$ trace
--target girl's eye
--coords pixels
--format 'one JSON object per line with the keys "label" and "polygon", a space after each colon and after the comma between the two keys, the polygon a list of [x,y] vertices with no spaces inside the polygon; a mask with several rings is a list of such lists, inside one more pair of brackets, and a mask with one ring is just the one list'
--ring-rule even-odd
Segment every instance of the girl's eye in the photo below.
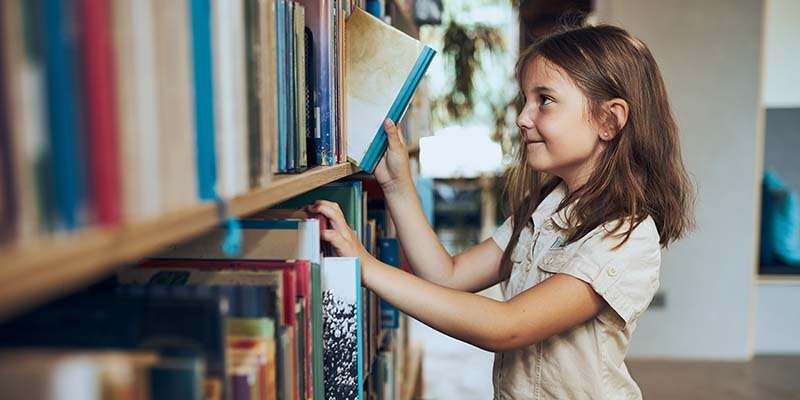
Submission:
{"label": "girl's eye", "polygon": [[552,103],[552,99],[546,96],[542,95],[540,95],[540,100],[542,101],[539,103],[543,106],[547,105],[550,103]]}

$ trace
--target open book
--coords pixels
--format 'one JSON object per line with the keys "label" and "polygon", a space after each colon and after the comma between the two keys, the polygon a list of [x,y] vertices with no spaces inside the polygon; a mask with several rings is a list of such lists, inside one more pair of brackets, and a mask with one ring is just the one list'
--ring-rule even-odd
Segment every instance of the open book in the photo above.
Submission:
{"label": "open book", "polygon": [[348,147],[348,157],[350,161],[366,172],[372,173],[387,147],[387,137],[383,127],[383,122],[387,117],[396,123],[401,119],[407,108],[412,96],[435,54],[434,50],[411,37],[360,9],[356,8],[346,22],[346,69],[346,124]]}

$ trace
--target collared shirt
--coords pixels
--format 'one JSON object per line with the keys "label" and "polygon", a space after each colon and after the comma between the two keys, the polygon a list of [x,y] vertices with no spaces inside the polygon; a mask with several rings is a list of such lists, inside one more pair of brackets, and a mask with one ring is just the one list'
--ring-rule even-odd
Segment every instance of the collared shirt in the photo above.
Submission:
{"label": "collared shirt", "polygon": [[[566,187],[563,182],[540,203],[532,216],[532,225],[524,228],[511,255],[512,269],[509,279],[500,284],[504,299],[509,300],[557,273],[568,274],[589,284],[608,304],[596,317],[580,325],[530,346],[496,353],[493,370],[494,400],[547,399],[642,399],[641,391],[630,375],[624,362],[630,339],[640,315],[647,307],[658,289],[661,254],[660,237],[654,222],[650,216],[635,228],[627,242],[617,250],[613,249],[622,239],[616,235],[607,235],[615,225],[615,221],[601,225],[574,243],[563,245],[565,237],[558,227],[566,227],[566,216],[570,208],[554,213],[566,194]],[[507,248],[512,232],[512,219],[508,218],[492,237],[501,249]],[[624,224],[618,234],[628,231]]]}

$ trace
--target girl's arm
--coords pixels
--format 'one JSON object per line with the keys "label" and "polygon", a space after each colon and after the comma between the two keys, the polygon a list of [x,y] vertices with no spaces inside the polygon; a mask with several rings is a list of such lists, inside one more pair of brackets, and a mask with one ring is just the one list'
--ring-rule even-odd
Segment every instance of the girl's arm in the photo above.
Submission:
{"label": "girl's arm", "polygon": [[356,256],[361,258],[363,283],[384,299],[412,317],[448,335],[489,351],[498,352],[530,345],[578,325],[594,317],[602,310],[606,303],[587,283],[569,275],[557,274],[506,302],[500,302],[482,296],[437,285],[380,262],[367,252],[348,226],[339,207],[335,204],[317,209],[331,220],[333,229],[323,231],[323,240],[330,242],[340,256]]}
{"label": "girl's arm", "polygon": [[411,268],[417,276],[441,286],[459,290],[475,292],[491,286],[499,281],[499,268],[502,252],[491,239],[485,241],[455,257],[451,257],[441,244],[425,216],[410,174],[408,156],[400,129],[388,120],[384,125],[388,138],[388,151],[376,169],[375,176],[383,188],[388,206],[397,230],[400,242],[405,250]]}

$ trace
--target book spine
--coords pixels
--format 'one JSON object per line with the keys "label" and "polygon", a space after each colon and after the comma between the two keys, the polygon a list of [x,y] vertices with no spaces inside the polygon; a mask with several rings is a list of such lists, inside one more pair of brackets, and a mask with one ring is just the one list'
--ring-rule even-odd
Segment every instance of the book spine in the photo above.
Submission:
{"label": "book spine", "polygon": [[[17,174],[13,158],[17,156],[13,150],[17,147],[13,145],[10,129],[9,92],[10,82],[7,82],[7,74],[6,67],[9,62],[7,47],[7,30],[0,26],[0,192],[0,229],[0,245],[11,241],[17,231],[17,193],[20,189],[15,180]],[[5,23],[6,19],[4,6],[0,4],[0,22]]]}
{"label": "book spine", "polygon": [[278,138],[278,172],[287,172],[287,128],[288,130],[286,96],[287,84],[286,86],[285,73],[286,65],[284,61],[286,57],[285,40],[285,36],[283,27],[285,10],[286,6],[285,0],[275,0],[276,12],[276,21],[275,25],[277,58],[276,71],[278,111],[278,120],[279,130],[277,134]]}
{"label": "book spine", "polygon": [[212,201],[217,197],[216,187],[216,161],[214,132],[215,128],[213,70],[212,62],[211,15],[211,7],[210,0],[187,0],[191,16],[192,58],[194,85],[194,108],[196,155],[196,162],[198,185],[198,195],[201,200]]}
{"label": "book spine", "polygon": [[258,0],[245,0],[246,14],[245,29],[246,35],[248,108],[248,124],[249,134],[248,138],[249,154],[249,181],[250,187],[259,187],[262,173],[261,169],[262,165],[261,161],[262,155],[260,114],[259,87],[260,78],[258,74],[258,66],[260,54],[260,33],[258,6]]}
{"label": "book spine", "polygon": [[295,46],[295,68],[296,74],[295,78],[296,86],[296,117],[298,122],[297,137],[297,149],[296,153],[298,169],[302,170],[308,168],[306,143],[307,131],[306,108],[306,80],[305,73],[306,69],[305,48],[305,36],[304,25],[305,17],[304,8],[301,4],[295,3],[294,30],[293,34]]}
{"label": "book spine", "polygon": [[259,0],[261,48],[260,74],[261,78],[260,93],[262,110],[260,118],[262,138],[262,175],[260,180],[262,185],[266,185],[271,179],[272,173],[277,162],[274,156],[275,145],[274,140],[277,134],[277,111],[275,87],[275,68],[276,58],[275,45],[274,18],[275,14],[273,0]]}
{"label": "book spine", "polygon": [[157,93],[156,58],[154,39],[154,16],[150,1],[116,0],[111,3],[115,44],[114,47],[116,87],[116,105],[118,109],[118,140],[121,169],[124,173],[121,189],[123,220],[137,220],[157,215],[161,208],[161,193],[158,176],[161,172],[159,144],[159,101]]}
{"label": "book spine", "polygon": [[78,65],[79,49],[77,8],[75,1],[45,0],[40,6],[42,26],[44,30],[45,60],[47,83],[47,96],[48,124],[50,128],[52,182],[56,208],[55,219],[55,227],[70,230],[78,228],[83,222],[82,217],[85,199],[84,137],[81,117],[80,100],[82,95],[78,78]]}
{"label": "book spine", "polygon": [[296,170],[297,166],[296,161],[296,151],[297,123],[295,111],[295,100],[296,90],[294,77],[295,75],[295,59],[293,27],[294,9],[295,2],[291,0],[287,0],[283,24],[284,38],[285,42],[286,56],[283,61],[286,66],[286,73],[285,77],[287,84],[287,88],[285,101],[287,105],[287,120],[288,124],[287,137],[287,170],[292,172]]}
{"label": "book spine", "polygon": [[83,90],[85,94],[86,124],[89,148],[89,168],[94,210],[97,222],[103,225],[113,225],[119,223],[121,212],[120,208],[121,202],[119,181],[120,175],[119,167],[117,117],[115,98],[115,87],[114,64],[110,23],[111,16],[109,0],[81,0],[83,44]]}

